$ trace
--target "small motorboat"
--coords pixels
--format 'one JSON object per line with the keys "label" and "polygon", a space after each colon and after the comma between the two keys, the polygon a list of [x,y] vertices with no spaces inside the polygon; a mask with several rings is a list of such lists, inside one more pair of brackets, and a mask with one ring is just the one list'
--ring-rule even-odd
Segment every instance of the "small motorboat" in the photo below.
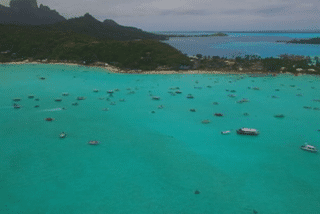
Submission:
{"label": "small motorboat", "polygon": [[115,92],[113,90],[109,90],[108,89],[107,93],[111,94]]}
{"label": "small motorboat", "polygon": [[179,90],[178,90],[174,93],[179,94],[183,93]]}
{"label": "small motorboat", "polygon": [[153,95],[152,100],[160,100],[160,97],[158,96],[154,96]]}
{"label": "small motorboat", "polygon": [[158,109],[163,109],[164,107],[165,106],[162,105],[158,106]]}
{"label": "small motorboat", "polygon": [[275,89],[275,91],[281,91],[279,89]]}
{"label": "small motorboat", "polygon": [[104,108],[103,111],[109,111],[109,108]]}
{"label": "small motorboat", "polygon": [[111,102],[110,105],[116,105],[116,103],[115,102]]}
{"label": "small motorboat", "polygon": [[278,114],[273,117],[280,118],[282,118],[286,117],[282,114]]}
{"label": "small motorboat", "polygon": [[302,150],[303,150],[314,153],[317,153],[319,151],[316,149],[317,148],[313,146],[306,143],[304,143],[306,144],[300,147]]}
{"label": "small motorboat", "polygon": [[224,115],[221,113],[215,113],[214,116],[222,117]]}
{"label": "small motorboat", "polygon": [[97,89],[93,89],[93,92],[99,92],[99,90]]}
{"label": "small motorboat", "polygon": [[296,96],[299,96],[300,97],[304,95],[300,94],[296,94]]}
{"label": "small motorboat", "polygon": [[28,95],[28,98],[32,99],[33,97],[34,99],[34,95]]}
{"label": "small motorboat", "polygon": [[274,96],[271,97],[273,98],[279,98],[279,97],[274,95]]}
{"label": "small motorboat", "polygon": [[117,88],[115,89],[113,90],[115,91],[121,91]]}
{"label": "small motorboat", "polygon": [[242,115],[246,116],[249,116],[249,113],[245,113]]}
{"label": "small motorboat", "polygon": [[55,101],[57,102],[61,102],[63,100],[60,98],[56,98]]}
{"label": "small motorboat", "polygon": [[212,88],[212,86],[208,85],[207,88]]}
{"label": "small motorboat", "polygon": [[102,100],[105,98],[101,97],[97,99]]}
{"label": "small motorboat", "polygon": [[120,102],[125,102],[125,99],[119,99]]}
{"label": "small motorboat", "polygon": [[309,106],[305,106],[303,108],[307,109],[311,109],[313,108]]}
{"label": "small motorboat", "polygon": [[53,118],[52,118],[48,117],[50,118],[46,118],[43,120],[48,121],[53,121],[55,119]]}
{"label": "small motorboat", "polygon": [[14,97],[13,101],[17,102],[22,100],[19,98],[15,98]]}
{"label": "small motorboat", "polygon": [[65,92],[61,94],[63,95],[61,96],[68,96],[70,94],[66,92]]}
{"label": "small motorboat", "polygon": [[258,87],[254,87],[253,90],[260,90],[260,88]]}
{"label": "small motorboat", "polygon": [[249,100],[244,98],[241,100],[237,101],[237,103],[242,103],[249,102]]}
{"label": "small motorboat", "polygon": [[135,94],[135,91],[131,91],[126,94]]}
{"label": "small motorboat", "polygon": [[73,103],[71,104],[75,106],[79,105],[77,102],[75,102]]}
{"label": "small motorboat", "polygon": [[194,109],[190,109],[191,112],[196,112],[196,110]]}
{"label": "small motorboat", "polygon": [[231,131],[229,130],[225,131],[222,131],[221,134],[226,135],[231,133]]}
{"label": "small motorboat", "polygon": [[36,108],[41,107],[39,105],[35,105],[34,108]]}
{"label": "small motorboat", "polygon": [[155,113],[155,111],[151,111],[151,113]]}
{"label": "small motorboat", "polygon": [[199,81],[195,81],[195,83],[199,83]]}
{"label": "small motorboat", "polygon": [[39,101],[41,99],[37,98],[36,97],[35,101]]}
{"label": "small motorboat", "polygon": [[227,95],[232,98],[236,97],[236,95],[232,94]]}
{"label": "small motorboat", "polygon": [[218,105],[220,103],[216,102],[213,102],[213,105]]}
{"label": "small motorboat", "polygon": [[61,132],[59,136],[60,138],[64,138],[68,135],[64,132],[63,132],[62,133]]}
{"label": "small motorboat", "polygon": [[314,107],[313,110],[320,110],[320,108],[316,107]]}
{"label": "small motorboat", "polygon": [[192,94],[188,94],[187,97],[189,99],[193,99],[194,98]]}
{"label": "small motorboat", "polygon": [[210,123],[210,120],[204,120],[203,119],[202,124],[206,124]]}
{"label": "small motorboat", "polygon": [[14,102],[13,106],[16,110],[17,109],[21,108],[21,106],[15,103]]}
{"label": "small motorboat", "polygon": [[232,90],[229,92],[235,93],[236,91],[237,90]]}
{"label": "small motorboat", "polygon": [[45,80],[45,77],[41,77],[38,79],[42,80]]}
{"label": "small motorboat", "polygon": [[91,140],[93,141],[89,141],[88,144],[92,145],[96,145],[100,144],[100,142],[98,141]]}
{"label": "small motorboat", "polygon": [[77,100],[85,100],[87,98],[83,97],[77,97]]}

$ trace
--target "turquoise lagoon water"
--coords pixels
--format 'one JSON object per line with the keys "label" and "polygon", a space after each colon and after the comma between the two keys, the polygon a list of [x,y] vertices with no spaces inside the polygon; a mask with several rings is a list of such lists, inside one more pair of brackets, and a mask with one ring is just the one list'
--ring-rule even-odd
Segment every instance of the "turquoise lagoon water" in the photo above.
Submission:
{"label": "turquoise lagoon water", "polygon": [[[320,108],[320,103],[312,100],[320,98],[320,77],[304,76],[297,77],[281,76],[265,78],[231,75],[128,75],[107,73],[99,69],[73,66],[25,65],[1,65],[0,70],[0,159],[0,213],[230,213],[251,214],[254,210],[260,213],[320,213],[320,155],[299,150],[306,141],[320,148],[320,112],[312,108]],[[258,136],[239,136],[234,131],[241,127],[256,128],[262,133]],[[182,94],[174,96],[168,93],[170,87],[180,87]],[[20,97],[21,109],[12,109],[14,97]],[[120,88],[113,97],[109,97],[106,90]],[[79,106],[73,106],[77,96],[85,96],[86,100],[79,101]],[[102,143],[97,146],[87,145],[88,140],[98,140]],[[236,90],[237,97],[231,99],[227,90]],[[251,102],[239,104],[235,101],[246,98]],[[59,134],[63,131],[69,135],[64,139],[60,139]],[[223,130],[231,130],[231,135],[220,135]],[[161,96],[161,101],[152,100],[151,95]],[[43,120],[47,117],[56,118],[52,123]],[[39,102],[26,97],[33,93]],[[224,117],[213,117],[216,112],[224,113]],[[286,118],[275,118],[274,114],[284,114]],[[196,98],[190,100],[185,97],[190,93]],[[202,124],[203,119],[209,119],[212,123]],[[62,92],[70,92],[69,96],[61,97]],[[98,93],[92,92],[94,88],[101,89]],[[60,96],[63,102],[54,102]],[[195,108],[197,112],[190,112],[189,108]],[[247,89],[258,86],[260,90]],[[44,76],[46,80],[40,80],[39,76]],[[163,105],[164,109],[158,109],[158,105]],[[109,105],[114,100],[117,105]],[[197,189],[201,194],[194,194]],[[304,109],[309,105],[312,109]],[[101,110],[109,107],[109,111]],[[125,102],[118,101],[125,98]]]}
{"label": "turquoise lagoon water", "polygon": [[[288,44],[284,42],[275,42],[278,41],[288,41],[294,39],[305,39],[317,37],[320,37],[320,33],[226,33],[230,36],[226,37],[173,37],[164,42],[169,44],[184,53],[190,56],[200,54],[207,56],[216,56],[232,58],[237,56],[252,55],[257,55],[263,58],[268,57],[277,57],[282,54],[289,54],[309,56],[313,57],[315,56],[319,56],[319,45],[299,44]],[[185,35],[202,35],[215,33],[211,31],[206,31],[204,32],[157,32],[160,33]]]}

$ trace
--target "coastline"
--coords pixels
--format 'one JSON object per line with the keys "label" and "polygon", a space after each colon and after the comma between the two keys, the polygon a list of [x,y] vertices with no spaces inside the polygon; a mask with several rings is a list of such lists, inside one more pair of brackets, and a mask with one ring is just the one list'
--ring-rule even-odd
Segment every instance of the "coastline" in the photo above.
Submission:
{"label": "coastline", "polygon": [[67,63],[61,62],[44,62],[46,63],[40,62],[30,62],[27,60],[24,61],[14,62],[4,63],[0,63],[0,64],[7,65],[13,65],[34,64],[38,64],[57,65],[78,66],[83,66],[88,67],[99,68],[104,70],[108,70],[106,72],[116,73],[123,74],[140,74],[161,75],[183,74],[219,74],[224,75],[228,74],[235,75],[243,75],[248,74],[246,75],[255,74],[263,74],[267,75],[268,74],[273,74],[269,72],[253,71],[228,71],[206,70],[181,70],[177,71],[173,70],[157,70],[145,71],[127,70],[121,69],[115,66],[109,65],[94,65],[96,64],[88,65],[82,65],[84,64],[65,62]]}

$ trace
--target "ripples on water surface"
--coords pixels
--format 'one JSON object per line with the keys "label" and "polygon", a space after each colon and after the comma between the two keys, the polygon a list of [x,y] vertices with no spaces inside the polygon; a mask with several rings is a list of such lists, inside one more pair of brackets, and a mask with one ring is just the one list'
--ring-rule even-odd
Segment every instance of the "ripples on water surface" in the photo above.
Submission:
{"label": "ripples on water surface", "polygon": [[[300,150],[300,146],[306,142],[319,147],[320,111],[314,109],[320,107],[320,103],[312,100],[320,98],[319,78],[308,76],[295,77],[287,76],[260,78],[220,75],[131,75],[109,74],[97,69],[69,66],[28,65],[18,66],[1,66],[0,68],[0,159],[0,196],[0,213],[174,213],[252,213],[254,209],[259,213],[315,213],[319,212],[320,190],[320,156]],[[258,137],[236,135],[235,130],[241,127],[257,128],[261,133]],[[20,97],[22,109],[12,109],[14,97]],[[168,93],[170,87],[179,87],[183,93],[173,96]],[[92,147],[86,143],[91,140],[99,140],[102,144]],[[105,91],[116,88],[121,89],[111,97]],[[235,101],[247,98],[251,102],[239,104]],[[58,138],[61,131],[68,134],[65,139]],[[231,135],[220,135],[224,130],[231,130]],[[56,118],[52,123],[43,120],[48,117]],[[223,113],[225,117],[214,117],[213,113]],[[275,118],[274,114],[284,114],[286,118]],[[151,99],[151,95],[162,97],[159,101]],[[85,96],[85,100],[76,101],[77,96]],[[203,119],[209,119],[212,123],[202,124]],[[185,98],[190,92],[195,99]],[[234,90],[235,98],[227,96]],[[70,96],[60,96],[64,92],[69,92]],[[62,102],[55,102],[54,98],[62,98]],[[35,99],[26,98],[34,93]],[[189,108],[195,108],[197,112],[190,112]],[[79,106],[73,106],[72,102],[78,102]],[[158,109],[158,105],[163,105],[164,109]],[[100,88],[98,94],[92,91]],[[261,90],[252,90],[257,86]],[[110,111],[101,111],[107,107]],[[194,194],[197,189],[201,194]],[[47,78],[40,80],[41,75]],[[109,105],[114,101],[117,105]],[[309,105],[312,109],[304,109]],[[118,101],[125,98],[125,102]]]}

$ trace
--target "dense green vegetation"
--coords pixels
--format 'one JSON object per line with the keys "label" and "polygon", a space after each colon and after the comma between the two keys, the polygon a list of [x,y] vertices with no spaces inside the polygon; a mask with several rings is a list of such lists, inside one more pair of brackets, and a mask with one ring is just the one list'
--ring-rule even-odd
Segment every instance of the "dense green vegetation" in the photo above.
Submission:
{"label": "dense green vegetation", "polygon": [[303,39],[297,40],[295,39],[287,42],[287,43],[291,43],[304,44],[320,44],[320,37],[315,37],[317,38]]}
{"label": "dense green vegetation", "polygon": [[194,35],[166,35],[169,37],[215,37],[224,36],[228,36],[227,34],[220,32],[212,34]]}
{"label": "dense green vegetation", "polygon": [[216,56],[211,57],[209,56],[202,56],[201,54],[197,54],[197,59],[195,59],[195,64],[201,69],[212,69],[228,71],[249,72],[253,72],[257,71],[264,72],[280,72],[301,73],[320,74],[320,63],[318,57],[314,57],[314,60],[307,56],[289,55],[285,54],[280,56],[276,58],[272,57],[262,58],[258,56],[254,55],[238,56],[234,58],[227,58]]}
{"label": "dense green vegetation", "polygon": [[4,54],[0,54],[0,62],[6,62],[19,59],[26,59],[31,58],[34,60],[40,59],[57,60],[70,60],[80,62],[84,61],[88,64],[98,61],[113,64],[121,68],[148,70],[154,69],[160,66],[165,66],[173,69],[177,69],[182,65],[190,65],[190,61],[188,57],[172,47],[156,40],[119,41],[107,39],[100,39],[83,34],[76,33],[71,31],[59,31],[45,30],[40,27],[34,26],[26,26],[28,27],[9,25],[0,25],[0,52],[9,50],[11,52]]}

